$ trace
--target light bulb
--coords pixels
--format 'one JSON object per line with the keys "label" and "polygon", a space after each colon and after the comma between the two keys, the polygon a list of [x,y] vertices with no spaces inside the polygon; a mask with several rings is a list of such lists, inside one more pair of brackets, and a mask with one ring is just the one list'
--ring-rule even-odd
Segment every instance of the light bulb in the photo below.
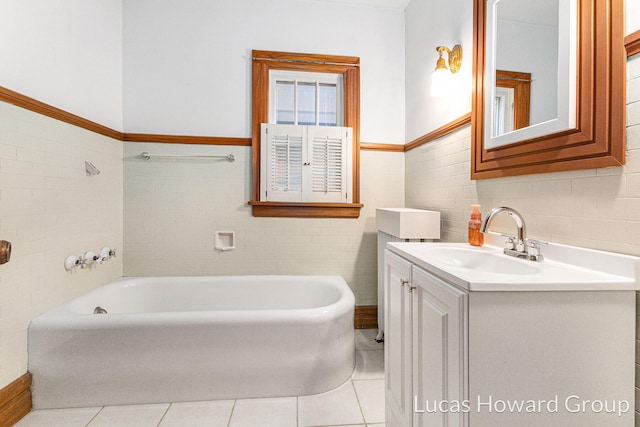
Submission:
{"label": "light bulb", "polygon": [[450,95],[452,91],[452,76],[447,68],[438,68],[432,73],[431,80],[431,97],[444,97]]}

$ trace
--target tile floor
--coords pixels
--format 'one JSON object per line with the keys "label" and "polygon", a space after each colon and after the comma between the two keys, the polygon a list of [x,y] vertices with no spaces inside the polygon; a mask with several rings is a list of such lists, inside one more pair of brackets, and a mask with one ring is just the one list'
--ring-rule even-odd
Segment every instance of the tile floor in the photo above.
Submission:
{"label": "tile floor", "polygon": [[356,330],[356,367],[351,379],[338,388],[322,394],[296,397],[170,403],[45,410],[34,410],[18,423],[16,427],[92,427],[105,426],[114,427],[127,426],[144,427],[149,426],[168,427],[172,426],[189,427],[205,426],[210,427],[317,427],[334,426],[365,427],[384,427],[384,376],[383,345],[374,341],[376,330]]}

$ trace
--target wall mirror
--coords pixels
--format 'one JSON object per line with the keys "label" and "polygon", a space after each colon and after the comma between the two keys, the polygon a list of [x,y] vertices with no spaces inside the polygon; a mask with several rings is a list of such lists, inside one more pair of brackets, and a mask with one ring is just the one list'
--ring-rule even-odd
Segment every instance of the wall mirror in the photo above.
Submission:
{"label": "wall mirror", "polygon": [[[474,86],[472,116],[472,179],[622,165],[624,161],[625,116],[625,84],[624,73],[626,62],[623,38],[624,30],[622,1],[594,0],[474,0]],[[524,90],[525,83],[529,84],[529,102],[525,104],[514,92]]]}
{"label": "wall mirror", "polygon": [[[489,149],[575,127],[575,111],[576,103],[574,82],[576,75],[575,69],[577,36],[576,31],[576,0],[488,0],[486,26],[487,42],[485,46],[485,72],[487,84],[485,102],[486,120],[490,125],[485,127],[484,146]],[[505,113],[510,92],[498,84],[498,69],[506,69],[530,74],[530,124],[519,128],[509,127],[508,117]]]}

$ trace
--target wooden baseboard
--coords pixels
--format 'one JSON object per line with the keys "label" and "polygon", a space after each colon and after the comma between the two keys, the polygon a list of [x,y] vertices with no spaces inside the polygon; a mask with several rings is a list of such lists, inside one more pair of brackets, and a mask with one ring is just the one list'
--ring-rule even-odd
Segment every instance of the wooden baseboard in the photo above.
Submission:
{"label": "wooden baseboard", "polygon": [[355,308],[354,325],[355,329],[375,329],[378,327],[377,314],[377,305],[371,305],[369,306],[356,306]]}
{"label": "wooden baseboard", "polygon": [[28,372],[23,375],[2,389],[0,391],[0,427],[11,427],[27,414],[32,409],[32,397],[30,389],[32,381],[32,375]]}

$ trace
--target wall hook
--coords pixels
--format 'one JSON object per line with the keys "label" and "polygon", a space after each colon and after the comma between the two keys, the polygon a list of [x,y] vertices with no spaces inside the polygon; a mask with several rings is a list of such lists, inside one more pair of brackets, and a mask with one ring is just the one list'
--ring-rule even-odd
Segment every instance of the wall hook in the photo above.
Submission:
{"label": "wall hook", "polygon": [[100,174],[101,171],[94,165],[90,162],[89,161],[85,161],[85,167],[86,175],[89,176],[94,176]]}

